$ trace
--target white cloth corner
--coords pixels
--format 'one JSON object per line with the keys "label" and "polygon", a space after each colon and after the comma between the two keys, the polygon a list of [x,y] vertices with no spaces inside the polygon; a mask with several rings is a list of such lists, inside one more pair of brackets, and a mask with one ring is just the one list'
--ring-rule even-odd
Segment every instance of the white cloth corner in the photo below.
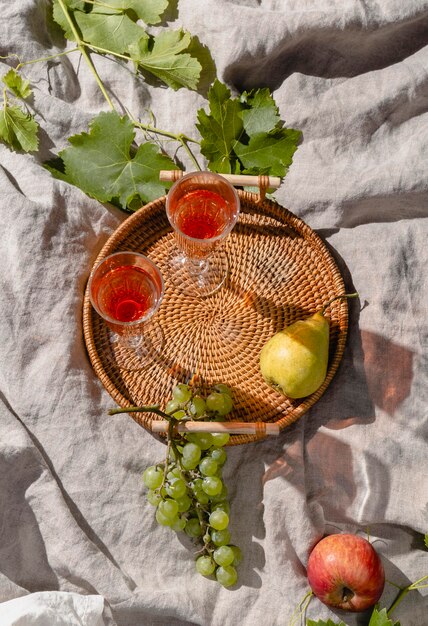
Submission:
{"label": "white cloth corner", "polygon": [[[1,626],[108,626],[103,616],[105,604],[103,596],[93,595],[82,595],[68,592],[46,591],[31,594],[1,603],[0,608],[0,620]],[[110,620],[109,626],[113,624]]]}

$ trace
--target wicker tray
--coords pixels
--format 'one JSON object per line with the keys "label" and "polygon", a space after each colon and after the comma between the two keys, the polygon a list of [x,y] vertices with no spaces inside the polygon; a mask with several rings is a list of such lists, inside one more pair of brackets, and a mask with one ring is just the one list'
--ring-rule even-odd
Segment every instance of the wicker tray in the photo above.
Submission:
{"label": "wicker tray", "polygon": [[[106,329],[103,322],[91,307],[87,292],[84,297],[83,312],[84,338],[91,363],[97,376],[118,405],[125,408],[132,405],[165,404],[175,383],[187,381],[196,374],[201,382],[209,385],[219,381],[228,384],[233,391],[235,409],[229,418],[234,421],[261,422],[276,422],[282,430],[302,416],[322,395],[332,380],[343,354],[348,326],[348,306],[345,300],[334,301],[327,314],[330,318],[330,359],[326,381],[313,395],[300,400],[291,400],[271,389],[263,380],[259,370],[259,353],[265,342],[276,332],[293,322],[317,311],[330,299],[345,292],[343,281],[335,262],[321,239],[302,221],[286,209],[268,200],[260,201],[256,195],[240,191],[241,211],[238,223],[227,241],[225,249],[229,258],[230,270],[226,283],[218,293],[204,299],[193,298],[179,293],[169,281],[167,259],[174,243],[174,237],[165,214],[165,197],[151,202],[124,221],[104,245],[95,263],[115,251],[132,250],[146,254],[158,265],[165,278],[166,291],[157,318],[165,339],[162,358],[138,372],[128,370],[100,353],[100,348],[106,340]],[[156,415],[144,413],[130,413],[133,419],[150,431]],[[264,435],[233,435],[231,445],[255,441]]]}

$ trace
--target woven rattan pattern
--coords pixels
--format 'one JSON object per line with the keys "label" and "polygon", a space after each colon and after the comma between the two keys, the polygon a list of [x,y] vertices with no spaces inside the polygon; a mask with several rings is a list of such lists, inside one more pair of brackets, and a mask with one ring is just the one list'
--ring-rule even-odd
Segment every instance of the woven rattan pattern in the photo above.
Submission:
{"label": "woven rattan pattern", "polygon": [[[175,241],[165,214],[165,197],[150,203],[125,220],[104,245],[96,262],[115,251],[134,250],[149,256],[159,267],[165,279],[165,296],[156,318],[165,338],[162,357],[139,372],[120,369],[117,364],[99,353],[107,334],[104,323],[91,307],[87,292],[84,299],[83,314],[84,337],[90,360],[97,375],[116,403],[121,407],[159,404],[163,406],[170,396],[172,386],[178,381],[187,381],[196,373],[202,384],[225,383],[232,387],[235,408],[229,420],[277,422],[282,430],[302,416],[324,393],[336,371],[344,351],[348,322],[348,310],[346,300],[333,302],[327,314],[330,318],[330,359],[326,381],[314,394],[302,400],[291,400],[271,389],[263,380],[259,370],[259,353],[265,342],[276,332],[293,322],[317,311],[329,300],[345,291],[342,278],[334,260],[319,236],[302,221],[286,209],[268,200],[259,201],[257,196],[240,190],[241,208],[240,217],[226,244],[230,270],[226,283],[220,291],[204,300],[180,294],[169,281],[167,260]],[[131,413],[132,418],[149,430],[155,415],[144,413]],[[258,435],[233,435],[230,444],[247,443],[259,439]]]}

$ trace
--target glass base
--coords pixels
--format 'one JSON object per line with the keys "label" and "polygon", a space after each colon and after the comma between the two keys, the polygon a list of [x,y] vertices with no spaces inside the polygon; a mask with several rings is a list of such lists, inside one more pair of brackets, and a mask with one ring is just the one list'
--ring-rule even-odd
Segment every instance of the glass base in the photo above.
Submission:
{"label": "glass base", "polygon": [[131,371],[139,371],[148,367],[161,359],[165,340],[162,329],[159,324],[154,321],[144,328],[144,334],[136,335],[128,337],[119,335],[106,327],[106,337],[101,347],[102,355],[122,370]]}
{"label": "glass base", "polygon": [[215,293],[221,288],[227,277],[229,270],[229,264],[227,255],[224,250],[217,250],[209,259],[200,261],[190,260],[178,250],[174,248],[170,254],[168,261],[168,279],[179,292],[195,297],[206,297]]}

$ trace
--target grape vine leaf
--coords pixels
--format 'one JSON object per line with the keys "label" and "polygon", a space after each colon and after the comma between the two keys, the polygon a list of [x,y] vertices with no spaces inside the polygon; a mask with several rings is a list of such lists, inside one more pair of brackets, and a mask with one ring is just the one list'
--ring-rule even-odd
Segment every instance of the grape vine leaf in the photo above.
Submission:
{"label": "grape vine leaf", "polygon": [[240,98],[241,102],[247,104],[250,108],[243,110],[242,115],[243,123],[246,133],[250,136],[263,132],[268,133],[280,123],[280,118],[278,109],[275,102],[272,97],[268,88],[264,88],[252,93],[244,92]]}
{"label": "grape vine leaf", "polygon": [[265,88],[250,92],[244,92],[239,98],[231,98],[230,90],[216,79],[208,94],[209,114],[203,109],[198,110],[198,122],[197,127],[202,137],[201,152],[207,158],[209,169],[222,173],[231,173],[266,174],[283,177],[287,172],[301,137],[301,131],[283,127],[276,104],[269,90]]}
{"label": "grape vine leaf", "polygon": [[[76,41],[73,32],[61,6],[57,0],[53,0],[52,11],[52,15],[54,20],[62,29],[66,38],[72,41]],[[63,0],[63,2],[70,15],[75,11],[85,11],[85,4],[84,0]]]}
{"label": "grape vine leaf", "polygon": [[306,626],[346,626],[345,622],[339,621],[341,622],[332,622],[331,619],[330,619],[325,622],[325,621],[321,619],[316,622],[316,621],[312,619],[308,619],[306,623]]}
{"label": "grape vine leaf", "polygon": [[161,80],[170,87],[176,90],[183,86],[193,90],[197,88],[202,68],[198,60],[185,51],[190,46],[192,39],[190,34],[182,30],[174,31],[167,30],[159,33],[156,37],[147,35],[140,38],[137,42],[130,44],[128,50],[131,57],[141,70],[149,72]]}
{"label": "grape vine leaf", "polygon": [[[175,90],[184,87],[196,90],[200,78],[202,67],[195,54],[187,50],[191,46],[192,38],[190,34],[182,30],[164,30],[155,36],[147,33],[145,29],[136,22],[141,18],[147,25],[159,22],[161,13],[169,3],[162,0],[152,0],[148,3],[137,0],[121,0],[117,2],[109,0],[88,10],[87,5],[79,0],[64,0],[67,8],[75,23],[82,41],[94,46],[106,54],[124,55],[133,60],[141,71],[149,73]],[[53,19],[60,25],[68,39],[75,41],[75,36],[60,4],[55,0],[53,7]]]}
{"label": "grape vine leaf", "polygon": [[208,99],[210,107],[210,114],[206,113],[204,109],[200,109],[197,115],[200,122],[196,125],[202,137],[201,152],[208,160],[210,169],[215,172],[224,173],[237,172],[235,165],[236,159],[233,152],[238,139],[243,133],[243,123],[241,115],[242,106],[239,100],[230,98],[230,90],[216,79],[208,93]]}
{"label": "grape vine leaf", "polygon": [[143,2],[140,0],[103,0],[103,7],[110,6],[117,11],[125,14],[132,15],[132,12],[147,25],[154,25],[159,23],[163,14],[168,6],[170,0],[146,0]]}
{"label": "grape vine leaf", "polygon": [[27,152],[38,150],[38,137],[37,135],[39,126],[32,116],[27,112],[16,106],[11,106],[4,102],[3,109],[0,110],[0,139],[15,149]]}
{"label": "grape vine leaf", "polygon": [[69,138],[70,146],[59,153],[63,164],[63,172],[60,164],[55,168],[51,162],[45,165],[54,176],[77,186],[90,196],[102,202],[109,201],[125,209],[130,209],[135,200],[145,203],[157,198],[165,193],[167,186],[159,181],[159,170],[175,169],[175,164],[171,159],[160,152],[158,146],[149,142],[140,144],[137,148],[133,149],[135,134],[133,123],[126,115],[122,117],[115,111],[101,113],[91,121],[89,134],[84,132]]}
{"label": "grape vine leaf", "polygon": [[386,607],[379,611],[377,605],[373,610],[368,626],[400,626],[400,622],[396,621],[392,621],[388,618]]}
{"label": "grape vine leaf", "polygon": [[32,92],[29,81],[22,78],[22,77],[15,69],[11,68],[3,77],[2,80],[11,92],[16,96],[23,99],[26,99],[31,96]]}
{"label": "grape vine leaf", "polygon": [[247,145],[240,142],[235,146],[235,152],[244,166],[246,172],[261,172],[280,177],[284,176],[292,162],[292,158],[300,138],[300,131],[292,129],[281,129],[270,133],[259,133],[251,137]]}
{"label": "grape vine leaf", "polygon": [[[105,8],[103,12],[95,9],[89,13],[79,9],[79,7],[75,7],[72,12],[72,16],[75,22],[82,40],[103,50],[110,51],[111,53],[122,54],[126,53],[130,44],[142,37],[146,36],[145,30],[137,24],[126,14],[120,14],[110,9]],[[72,41],[75,41],[75,37],[59,3],[54,3],[54,11],[53,15],[55,20],[63,29],[67,38]]]}

